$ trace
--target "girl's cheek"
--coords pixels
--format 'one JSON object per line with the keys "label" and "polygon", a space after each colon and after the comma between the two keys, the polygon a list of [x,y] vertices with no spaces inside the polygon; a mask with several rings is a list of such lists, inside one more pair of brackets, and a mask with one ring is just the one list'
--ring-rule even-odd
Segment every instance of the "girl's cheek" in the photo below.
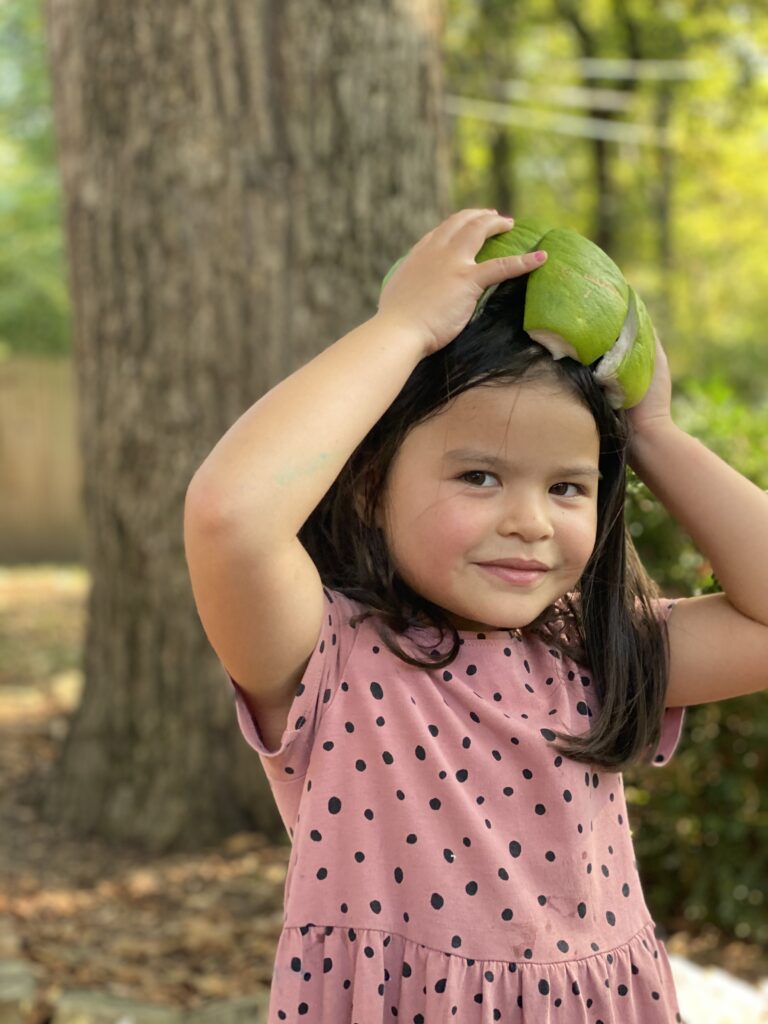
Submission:
{"label": "girl's cheek", "polygon": [[595,547],[597,530],[597,522],[596,517],[588,517],[580,524],[580,528],[574,533],[574,545],[580,549],[584,560],[588,559]]}
{"label": "girl's cheek", "polygon": [[438,507],[431,528],[432,535],[439,538],[438,543],[447,548],[458,551],[463,551],[477,543],[478,537],[486,528],[481,517],[474,511],[457,502],[445,502]]}

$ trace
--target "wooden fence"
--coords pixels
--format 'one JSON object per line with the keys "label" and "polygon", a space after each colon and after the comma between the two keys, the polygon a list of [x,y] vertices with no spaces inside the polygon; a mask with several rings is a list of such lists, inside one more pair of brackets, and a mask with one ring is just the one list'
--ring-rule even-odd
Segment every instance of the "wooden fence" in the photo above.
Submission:
{"label": "wooden fence", "polygon": [[72,361],[67,358],[41,358],[12,356],[0,361],[0,564],[55,562],[82,562],[84,546],[84,531],[81,498],[81,465],[77,437],[77,403]]}

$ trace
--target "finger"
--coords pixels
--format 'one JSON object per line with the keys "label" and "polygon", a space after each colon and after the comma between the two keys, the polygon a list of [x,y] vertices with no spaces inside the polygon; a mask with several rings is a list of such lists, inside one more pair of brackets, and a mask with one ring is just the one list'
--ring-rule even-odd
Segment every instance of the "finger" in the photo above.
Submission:
{"label": "finger", "polygon": [[453,244],[460,239],[464,243],[463,233],[467,234],[466,245],[477,244],[473,254],[479,249],[486,238],[512,228],[513,219],[500,215],[496,210],[480,209],[467,209],[459,211],[443,222],[442,240],[448,244]]}
{"label": "finger", "polygon": [[529,273],[543,265],[546,260],[546,252],[543,260],[538,259],[534,253],[524,253],[524,254],[501,257],[485,261],[477,265],[477,269],[474,274],[474,279],[483,289],[507,279],[517,277]]}
{"label": "finger", "polygon": [[476,255],[488,238],[511,230],[515,219],[501,215],[496,211],[483,211],[483,216],[467,220],[462,227],[451,240],[451,244],[465,252],[473,261]]}

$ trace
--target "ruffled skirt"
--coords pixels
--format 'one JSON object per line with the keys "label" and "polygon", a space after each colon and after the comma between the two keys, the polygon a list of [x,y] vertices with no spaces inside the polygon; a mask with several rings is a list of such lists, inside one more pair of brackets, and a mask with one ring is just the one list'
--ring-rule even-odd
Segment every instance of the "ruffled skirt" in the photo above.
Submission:
{"label": "ruffled skirt", "polygon": [[310,925],[284,928],[277,947],[270,997],[268,1024],[441,1024],[455,1021],[459,1024],[669,1024],[682,1021],[665,946],[656,936],[652,920],[623,945],[576,960],[547,963],[473,960],[435,950],[395,934],[380,930]]}

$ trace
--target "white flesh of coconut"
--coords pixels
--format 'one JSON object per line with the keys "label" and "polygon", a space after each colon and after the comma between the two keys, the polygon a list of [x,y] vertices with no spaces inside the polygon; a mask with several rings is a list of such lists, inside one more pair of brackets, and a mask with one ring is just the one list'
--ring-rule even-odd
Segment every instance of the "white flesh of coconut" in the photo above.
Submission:
{"label": "white flesh of coconut", "polygon": [[543,330],[532,330],[527,332],[531,338],[547,349],[555,360],[568,356],[578,361],[578,356],[574,347],[569,343],[560,335],[554,332]]}
{"label": "white flesh of coconut", "polygon": [[601,359],[595,371],[595,378],[604,387],[612,407],[619,408],[623,405],[625,395],[616,375],[619,368],[635,341],[638,328],[638,321],[635,304],[630,293],[626,318],[623,327],[617,340],[612,347]]}
{"label": "white flesh of coconut", "polygon": [[630,299],[624,324],[618,338],[612,347],[602,358],[595,372],[596,378],[602,383],[607,383],[609,379],[615,376],[615,372],[621,364],[635,342],[638,328],[638,320],[634,302]]}

